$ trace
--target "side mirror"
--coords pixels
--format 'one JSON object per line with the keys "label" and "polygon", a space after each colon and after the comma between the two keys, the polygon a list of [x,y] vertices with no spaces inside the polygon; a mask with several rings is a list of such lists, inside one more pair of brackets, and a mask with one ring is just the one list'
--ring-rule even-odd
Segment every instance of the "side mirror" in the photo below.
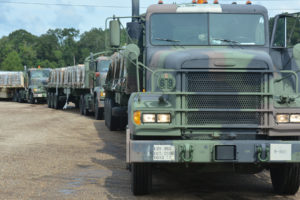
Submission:
{"label": "side mirror", "polygon": [[120,37],[121,35],[120,24],[119,20],[115,20],[115,19],[110,21],[110,46],[113,47],[117,48],[120,47]]}

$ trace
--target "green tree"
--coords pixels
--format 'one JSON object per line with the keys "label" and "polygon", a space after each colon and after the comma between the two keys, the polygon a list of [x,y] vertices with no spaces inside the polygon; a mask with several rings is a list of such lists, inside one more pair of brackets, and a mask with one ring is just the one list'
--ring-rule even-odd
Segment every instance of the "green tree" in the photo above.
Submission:
{"label": "green tree", "polygon": [[11,51],[13,52],[10,52],[1,64],[1,70],[12,71],[18,71],[23,70],[23,67],[22,62],[20,57],[16,51]]}

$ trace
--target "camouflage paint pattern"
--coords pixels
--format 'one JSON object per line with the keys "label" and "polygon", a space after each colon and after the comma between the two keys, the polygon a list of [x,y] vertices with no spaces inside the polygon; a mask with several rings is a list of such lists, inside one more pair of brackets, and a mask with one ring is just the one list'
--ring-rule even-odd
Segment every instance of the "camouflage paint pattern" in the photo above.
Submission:
{"label": "camouflage paint pattern", "polygon": [[[150,42],[150,18],[153,13],[236,13],[261,14],[266,22],[268,21],[267,11],[264,7],[255,5],[208,5],[190,4],[180,5],[172,4],[170,5],[154,5],[149,7],[145,16],[145,50],[140,61],[150,69],[145,73],[146,85],[145,92],[131,90],[128,106],[127,153],[127,162],[187,162],[202,163],[225,162],[255,163],[260,162],[300,162],[300,142],[298,138],[300,134],[300,124],[294,123],[277,123],[275,119],[277,113],[295,114],[300,113],[300,101],[297,97],[299,91],[296,90],[298,77],[292,70],[280,72],[278,67],[274,66],[270,51],[268,23],[265,23],[266,36],[265,45],[259,46],[246,46],[242,48],[235,46],[180,46],[176,45],[162,46],[153,46]],[[143,114],[150,114],[167,113],[171,115],[171,123],[142,123],[138,126],[133,120],[134,111],[139,111]],[[174,153],[167,160],[155,158],[155,148],[165,148]],[[126,84],[116,93],[121,93],[132,85],[137,85],[135,80],[130,85],[128,80],[138,76],[133,69],[125,74]],[[279,80],[291,73],[294,77],[293,81]],[[228,154],[221,152],[217,153],[218,148],[227,147]],[[276,155],[279,151],[283,151],[286,155],[282,157]],[[232,159],[216,159],[217,156],[224,156]],[[122,59],[122,52],[119,60],[126,59],[131,60],[127,57]],[[107,78],[112,83],[117,80]],[[113,91],[112,87],[108,87],[108,91]],[[170,87],[166,89],[168,82]],[[286,98],[290,101],[281,100]],[[130,69],[128,64],[126,69]]]}

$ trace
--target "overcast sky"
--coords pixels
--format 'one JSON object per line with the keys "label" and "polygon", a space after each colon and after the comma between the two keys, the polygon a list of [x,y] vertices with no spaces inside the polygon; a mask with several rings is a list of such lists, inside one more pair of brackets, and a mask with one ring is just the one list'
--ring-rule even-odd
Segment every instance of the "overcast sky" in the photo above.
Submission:
{"label": "overcast sky", "polygon": [[[35,35],[40,35],[44,33],[49,29],[62,28],[68,28],[72,27],[80,30],[80,33],[87,31],[94,27],[101,28],[105,28],[105,18],[113,15],[122,16],[131,16],[131,0],[51,0],[0,0],[0,37],[8,34],[15,30],[24,29]],[[287,12],[300,12],[300,0],[253,0],[253,4],[260,4],[266,6],[271,17],[278,13]],[[157,3],[157,0],[140,0],[141,12],[145,12],[148,5]],[[186,3],[193,0],[164,0],[164,3]],[[230,3],[233,1],[240,3],[245,3],[247,0],[219,0],[220,3]],[[208,0],[209,4],[213,2],[213,0]],[[297,10],[292,10],[296,8]]]}

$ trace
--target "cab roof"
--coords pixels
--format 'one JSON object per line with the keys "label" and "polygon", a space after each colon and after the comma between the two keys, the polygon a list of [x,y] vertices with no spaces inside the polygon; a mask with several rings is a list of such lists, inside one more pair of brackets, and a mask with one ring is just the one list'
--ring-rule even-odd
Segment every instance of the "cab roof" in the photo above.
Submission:
{"label": "cab roof", "polygon": [[263,6],[259,5],[233,4],[156,4],[148,7],[147,12],[147,19],[149,18],[151,14],[156,13],[231,13],[250,14],[261,14],[267,17],[268,16],[268,12],[266,8]]}

